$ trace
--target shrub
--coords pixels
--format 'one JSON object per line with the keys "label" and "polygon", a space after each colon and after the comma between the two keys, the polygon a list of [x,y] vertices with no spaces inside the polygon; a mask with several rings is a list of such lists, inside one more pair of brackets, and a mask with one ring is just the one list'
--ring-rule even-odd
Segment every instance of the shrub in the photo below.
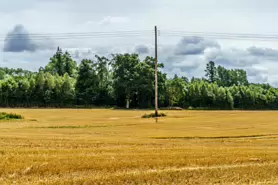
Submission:
{"label": "shrub", "polygon": [[0,112],[0,120],[10,120],[17,119],[15,120],[24,119],[24,117],[22,116],[17,114],[11,113]]}
{"label": "shrub", "polygon": [[155,114],[156,113],[152,113],[150,114],[146,114],[141,117],[144,118],[151,118],[162,117],[166,117],[167,115],[163,113],[159,113],[157,117]]}

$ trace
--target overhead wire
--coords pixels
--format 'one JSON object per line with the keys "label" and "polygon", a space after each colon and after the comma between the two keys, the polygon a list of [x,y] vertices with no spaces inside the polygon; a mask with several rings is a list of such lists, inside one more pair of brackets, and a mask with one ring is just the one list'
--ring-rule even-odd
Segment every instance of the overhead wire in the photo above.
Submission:
{"label": "overhead wire", "polygon": [[237,40],[249,40],[268,41],[278,41],[278,35],[273,35],[255,34],[237,33],[222,33],[204,32],[197,32],[179,31],[161,31],[161,35],[171,37],[193,37],[191,36],[199,37],[216,39],[220,39]]}
{"label": "overhead wire", "polygon": [[[11,34],[11,33],[6,36],[0,36],[0,41],[11,40],[13,39],[18,40],[32,39],[33,40],[47,40],[51,39],[60,40],[88,39],[116,38],[137,37],[153,37],[154,31],[152,30],[139,30],[137,31],[127,31],[93,32],[87,32],[65,33],[35,33]],[[264,34],[242,33],[231,33],[209,32],[197,32],[178,30],[159,30],[159,36],[162,37],[199,37],[215,39],[241,40],[246,40],[269,41],[278,41],[278,35],[271,34],[269,35]]]}
{"label": "overhead wire", "polygon": [[[74,35],[78,34],[76,35],[97,34],[109,34],[114,33],[112,34],[117,33],[137,33],[150,32],[154,32],[151,30],[136,30],[138,31],[131,30],[121,31],[117,30],[119,31],[102,32],[104,31],[100,32],[101,31],[95,32],[73,32],[57,33],[25,33],[26,34],[34,36],[38,35],[36,36],[48,35],[46,36],[55,35]],[[14,34],[15,33],[11,34],[8,35],[24,35],[24,33]]]}
{"label": "overhead wire", "polygon": [[55,39],[59,40],[70,39],[79,39],[98,38],[114,38],[131,37],[150,36],[152,36],[152,31],[144,30],[146,31],[126,31],[106,32],[93,32],[73,33],[62,33],[34,34],[10,34],[5,37],[1,37],[0,35],[0,40],[4,41],[9,39],[24,40],[31,38],[32,40],[36,40]]}

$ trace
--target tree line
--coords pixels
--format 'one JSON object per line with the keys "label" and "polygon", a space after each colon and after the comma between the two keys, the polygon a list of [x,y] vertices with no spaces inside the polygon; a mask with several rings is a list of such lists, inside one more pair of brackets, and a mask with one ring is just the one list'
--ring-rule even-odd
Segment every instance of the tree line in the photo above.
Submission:
{"label": "tree line", "polygon": [[[112,54],[111,58],[96,55],[93,59],[83,59],[79,65],[73,59],[68,52],[64,52],[59,47],[56,52],[45,67],[41,67],[38,71],[34,72],[21,69],[0,68],[0,107],[66,107],[115,106],[125,108],[154,108],[155,59],[149,56],[141,61],[138,54],[129,53],[123,54]],[[273,87],[268,84],[253,84],[248,82],[246,70],[238,69],[227,69],[222,66],[217,66],[213,61],[209,61],[205,70],[205,76],[202,78],[191,78],[174,76],[174,78],[167,78],[167,75],[160,70],[158,74],[159,104],[160,107],[176,107],[200,109],[278,109],[278,89]],[[159,69],[163,68],[164,64],[159,64]]]}

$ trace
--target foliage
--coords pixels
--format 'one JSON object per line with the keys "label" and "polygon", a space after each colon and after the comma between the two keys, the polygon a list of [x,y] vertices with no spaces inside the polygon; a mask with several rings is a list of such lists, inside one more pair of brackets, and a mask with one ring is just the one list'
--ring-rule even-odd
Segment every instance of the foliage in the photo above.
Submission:
{"label": "foliage", "polygon": [[[155,80],[155,59],[149,56],[141,60],[138,54],[129,53],[121,54],[113,54],[111,58],[107,58],[103,56],[96,56],[90,59],[83,59],[79,65],[73,60],[68,52],[64,52],[59,47],[44,69],[42,66],[37,72],[33,72],[21,69],[0,68],[0,107],[72,107],[113,106],[131,108],[154,108]],[[193,107],[197,109],[278,109],[278,89],[273,87],[268,84],[259,84],[249,83],[247,79],[247,72],[241,69],[227,69],[222,66],[218,66],[211,60],[207,65],[205,71],[205,77],[198,78],[194,77],[190,80],[186,77],[180,77],[176,75],[172,78],[167,78],[167,75],[161,71],[163,64],[159,64],[158,80],[159,100],[159,107],[179,107],[184,108]]]}
{"label": "foliage", "polygon": [[0,112],[0,120],[7,120],[20,119],[24,119],[24,117],[20,115],[12,113],[10,113]]}
{"label": "foliage", "polygon": [[161,117],[165,117],[168,116],[164,113],[158,113],[158,115],[154,114],[156,113],[151,113],[149,114],[145,114],[141,117],[144,118],[154,118]]}
{"label": "foliage", "polygon": [[[130,106],[143,108],[144,107],[151,107],[155,104],[153,102],[155,93],[154,82],[155,78],[154,74],[154,64],[155,60],[151,57],[146,57],[145,61],[140,61],[139,55],[135,54],[119,54],[113,55],[112,64],[112,70],[113,82],[114,94],[118,106],[123,107],[129,108]],[[159,72],[158,75],[158,86],[160,94],[160,102],[163,102],[165,95],[164,93],[166,88],[166,74]],[[163,68],[163,64],[159,64],[159,68]]]}
{"label": "foliage", "polygon": [[208,81],[211,83],[212,83],[216,82],[217,78],[217,71],[215,65],[216,64],[212,61],[211,61],[207,64],[206,68],[205,72],[206,72],[205,76],[206,76]]}
{"label": "foliage", "polygon": [[49,64],[45,67],[45,71],[48,72],[49,72],[53,75],[58,74],[59,76],[63,76],[67,72],[69,76],[74,77],[76,76],[77,70],[77,63],[73,60],[68,52],[63,53],[62,49],[58,47],[57,51],[53,57],[51,58]]}
{"label": "foliage", "polygon": [[247,74],[246,71],[245,71],[241,69],[233,69],[229,70],[224,68],[225,67],[219,66],[217,68],[217,78],[216,80],[218,85],[221,86],[227,87],[235,85],[239,86],[240,85],[248,86]]}

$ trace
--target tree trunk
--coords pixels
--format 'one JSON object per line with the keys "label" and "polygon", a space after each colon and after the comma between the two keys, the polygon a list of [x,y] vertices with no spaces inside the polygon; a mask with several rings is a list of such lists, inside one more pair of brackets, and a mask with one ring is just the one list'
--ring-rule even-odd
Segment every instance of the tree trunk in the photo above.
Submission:
{"label": "tree trunk", "polygon": [[126,100],[126,109],[129,109],[130,105],[130,101],[128,97]]}

